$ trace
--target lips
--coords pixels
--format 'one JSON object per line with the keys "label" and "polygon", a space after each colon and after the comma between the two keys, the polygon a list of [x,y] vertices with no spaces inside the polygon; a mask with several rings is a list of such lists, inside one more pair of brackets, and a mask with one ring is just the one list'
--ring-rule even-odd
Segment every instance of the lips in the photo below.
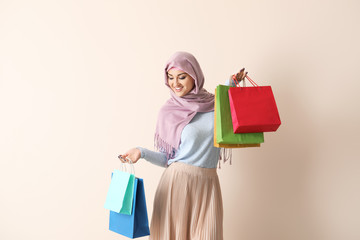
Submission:
{"label": "lips", "polygon": [[175,91],[179,92],[184,88],[182,87],[178,88],[174,88],[175,90]]}

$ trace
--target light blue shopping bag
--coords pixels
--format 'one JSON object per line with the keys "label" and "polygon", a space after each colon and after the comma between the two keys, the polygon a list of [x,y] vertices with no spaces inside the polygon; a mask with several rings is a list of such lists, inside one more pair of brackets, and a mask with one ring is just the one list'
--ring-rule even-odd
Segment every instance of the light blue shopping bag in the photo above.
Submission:
{"label": "light blue shopping bag", "polygon": [[134,194],[134,188],[135,178],[134,174],[130,174],[130,173],[118,170],[113,170],[111,181],[104,206],[104,208],[115,212],[124,214],[131,215],[132,211],[133,198]]}

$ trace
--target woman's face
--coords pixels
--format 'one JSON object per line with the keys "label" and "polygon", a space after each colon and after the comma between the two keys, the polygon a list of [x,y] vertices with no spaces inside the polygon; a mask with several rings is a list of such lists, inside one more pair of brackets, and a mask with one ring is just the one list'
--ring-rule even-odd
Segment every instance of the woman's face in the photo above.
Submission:
{"label": "woman's face", "polygon": [[194,80],[191,76],[184,72],[180,70],[173,68],[169,70],[167,74],[168,78],[168,83],[173,92],[179,97],[180,97],[184,96],[192,90],[194,86],[195,85]]}

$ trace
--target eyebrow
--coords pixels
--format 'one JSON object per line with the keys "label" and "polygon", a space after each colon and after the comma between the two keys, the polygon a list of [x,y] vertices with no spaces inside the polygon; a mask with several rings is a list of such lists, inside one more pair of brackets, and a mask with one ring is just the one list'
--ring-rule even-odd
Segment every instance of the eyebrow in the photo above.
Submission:
{"label": "eyebrow", "polygon": [[[188,74],[184,72],[185,73],[181,73],[177,75],[179,76],[184,74]],[[168,76],[174,76],[171,74],[167,73]]]}

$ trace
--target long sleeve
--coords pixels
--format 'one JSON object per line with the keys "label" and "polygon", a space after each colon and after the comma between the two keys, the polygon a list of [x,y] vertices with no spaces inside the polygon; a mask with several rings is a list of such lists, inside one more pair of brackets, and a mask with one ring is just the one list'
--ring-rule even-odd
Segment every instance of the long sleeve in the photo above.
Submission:
{"label": "long sleeve", "polygon": [[141,154],[141,158],[143,158],[148,161],[156,165],[163,167],[167,167],[167,162],[166,155],[165,153],[157,152],[152,151],[145,148],[139,147],[135,147],[140,150]]}
{"label": "long sleeve", "polygon": [[236,86],[234,82],[230,77],[227,81],[226,79],[225,85],[229,86],[234,87]]}

